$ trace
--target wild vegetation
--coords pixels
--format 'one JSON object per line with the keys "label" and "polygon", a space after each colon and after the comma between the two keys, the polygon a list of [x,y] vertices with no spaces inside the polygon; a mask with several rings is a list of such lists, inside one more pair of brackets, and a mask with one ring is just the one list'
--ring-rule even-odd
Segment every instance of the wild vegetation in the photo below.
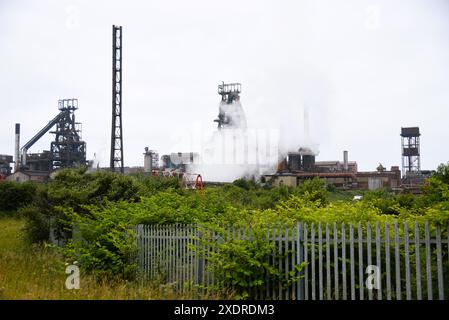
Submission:
{"label": "wild vegetation", "polygon": [[[296,188],[263,186],[251,181],[240,179],[231,184],[205,187],[204,193],[183,189],[176,178],[146,176],[142,174],[128,176],[107,172],[86,173],[84,168],[63,170],[46,185],[0,183],[0,211],[6,216],[22,219],[17,224],[23,224],[25,241],[30,244],[23,250],[30,250],[35,254],[49,255],[48,250],[43,245],[48,239],[51,230],[56,238],[67,240],[66,245],[57,252],[68,261],[77,260],[89,275],[102,279],[119,279],[132,282],[136,275],[136,266],[131,263],[129,258],[136,248],[130,227],[139,224],[197,224],[221,233],[227,225],[250,226],[256,233],[272,223],[290,226],[298,222],[313,223],[404,222],[428,221],[445,225],[449,222],[449,165],[440,165],[434,176],[428,180],[423,188],[423,195],[393,194],[383,189],[369,192],[337,191],[319,179],[307,180]],[[222,244],[220,256],[211,257],[218,277],[232,284],[237,291],[244,292],[251,287],[264,285],[263,275],[279,276],[275,272],[271,273],[268,266],[259,263],[273,250],[261,241],[247,242],[236,242]],[[299,275],[295,272],[285,281],[293,281]],[[363,195],[363,199],[358,201],[352,200],[355,194]],[[255,281],[251,283],[245,280],[248,272]],[[39,250],[30,249],[40,245]]]}
{"label": "wild vegetation", "polygon": [[[169,286],[161,283],[130,281],[117,277],[106,279],[99,278],[91,274],[85,273],[81,267],[81,290],[67,290],[64,285],[66,280],[65,268],[67,263],[74,262],[66,259],[52,247],[44,244],[29,244],[25,239],[22,232],[24,224],[23,220],[7,217],[0,220],[0,299],[81,299],[85,300],[134,299],[194,299],[199,297],[191,293],[180,294],[176,292]],[[200,298],[214,299],[219,297],[208,295]]]}

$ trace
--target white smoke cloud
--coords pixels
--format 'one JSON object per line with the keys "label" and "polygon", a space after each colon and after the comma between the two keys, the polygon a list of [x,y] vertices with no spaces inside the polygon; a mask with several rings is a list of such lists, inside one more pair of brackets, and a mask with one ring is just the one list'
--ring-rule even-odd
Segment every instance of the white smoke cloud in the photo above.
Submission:
{"label": "white smoke cloud", "polygon": [[204,137],[193,139],[194,140],[203,142],[197,150],[200,156],[197,162],[188,166],[188,172],[193,173],[200,173],[205,181],[214,181],[229,182],[242,177],[259,179],[262,174],[273,173],[276,169],[279,159],[279,149],[280,135],[278,129],[248,127],[244,111],[241,102],[238,100],[231,103],[221,102],[219,106],[219,111],[222,116],[222,120],[226,123],[223,128],[215,130],[208,138],[204,139]]}

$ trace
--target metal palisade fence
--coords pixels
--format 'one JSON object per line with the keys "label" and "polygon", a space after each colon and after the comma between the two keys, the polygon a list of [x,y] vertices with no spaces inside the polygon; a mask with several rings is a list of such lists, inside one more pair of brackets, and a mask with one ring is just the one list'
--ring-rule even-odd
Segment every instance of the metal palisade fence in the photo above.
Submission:
{"label": "metal palisade fence", "polygon": [[[220,279],[214,274],[216,258],[220,256],[220,247],[231,241],[248,242],[261,241],[271,244],[272,256],[265,257],[265,267],[274,268],[281,274],[285,274],[286,279],[298,270],[298,274],[294,281],[280,283],[267,278],[262,280],[261,285],[250,288],[248,297],[256,299],[343,300],[443,300],[449,298],[449,225],[444,226],[427,223],[373,224],[368,223],[350,224],[313,224],[299,223],[292,227],[267,226],[262,236],[258,235],[248,227],[229,227],[223,232],[213,231],[191,225],[139,225],[135,227],[137,246],[137,254],[135,258],[141,272],[146,278],[172,284],[178,290],[212,290],[218,286],[226,286],[226,279]],[[302,265],[300,271],[295,267]],[[234,286],[229,284],[230,290]]]}

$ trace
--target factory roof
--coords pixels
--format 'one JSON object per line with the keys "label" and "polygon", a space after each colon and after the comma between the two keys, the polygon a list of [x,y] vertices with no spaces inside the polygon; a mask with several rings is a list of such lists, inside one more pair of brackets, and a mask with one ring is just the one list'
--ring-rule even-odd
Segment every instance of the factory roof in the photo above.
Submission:
{"label": "factory roof", "polygon": [[24,171],[18,171],[13,173],[13,174],[20,173],[30,176],[49,176],[49,172],[47,171],[41,171],[28,170]]}
{"label": "factory roof", "polygon": [[[335,161],[316,161],[315,163],[316,167],[318,165],[335,165],[339,163],[344,163],[341,161],[337,160]],[[357,162],[355,161],[348,161],[348,164],[357,164]]]}

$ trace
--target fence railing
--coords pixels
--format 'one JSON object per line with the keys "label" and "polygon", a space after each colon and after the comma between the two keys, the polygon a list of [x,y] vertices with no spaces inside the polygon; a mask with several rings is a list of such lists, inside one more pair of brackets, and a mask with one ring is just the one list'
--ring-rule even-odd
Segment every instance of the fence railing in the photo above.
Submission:
{"label": "fence railing", "polygon": [[[417,223],[383,224],[306,224],[299,223],[292,227],[267,227],[262,240],[272,243],[273,253],[269,263],[287,276],[301,263],[306,263],[301,272],[301,278],[287,286],[265,280],[264,286],[255,288],[250,293],[250,297],[256,299],[342,300],[393,300],[449,299],[449,227],[425,223],[421,224]],[[222,243],[233,240],[254,241],[255,235],[250,228],[228,228],[224,234],[206,231],[209,242],[201,241],[206,236],[205,232],[192,225],[138,225],[135,229],[137,237],[138,252],[136,257],[139,268],[148,279],[158,279],[172,284],[179,290],[191,290],[195,288],[212,288],[219,283],[215,276],[209,258],[212,253],[216,253]]]}

